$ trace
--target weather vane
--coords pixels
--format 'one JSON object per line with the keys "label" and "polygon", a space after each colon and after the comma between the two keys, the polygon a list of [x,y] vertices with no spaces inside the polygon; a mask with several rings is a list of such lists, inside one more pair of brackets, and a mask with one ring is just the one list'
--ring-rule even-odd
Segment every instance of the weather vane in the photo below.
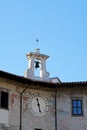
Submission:
{"label": "weather vane", "polygon": [[38,44],[39,40],[37,39],[36,38],[37,46],[38,48]]}

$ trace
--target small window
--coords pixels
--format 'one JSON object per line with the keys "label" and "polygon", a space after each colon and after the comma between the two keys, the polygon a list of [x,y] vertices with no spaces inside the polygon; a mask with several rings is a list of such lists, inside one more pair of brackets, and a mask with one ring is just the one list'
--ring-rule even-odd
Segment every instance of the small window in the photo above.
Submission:
{"label": "small window", "polygon": [[1,91],[0,94],[1,92],[0,99],[0,106],[1,108],[8,109],[8,92]]}
{"label": "small window", "polygon": [[82,104],[82,100],[80,99],[76,100],[78,99],[74,100],[76,99],[72,100],[72,115],[77,116],[83,115]]}

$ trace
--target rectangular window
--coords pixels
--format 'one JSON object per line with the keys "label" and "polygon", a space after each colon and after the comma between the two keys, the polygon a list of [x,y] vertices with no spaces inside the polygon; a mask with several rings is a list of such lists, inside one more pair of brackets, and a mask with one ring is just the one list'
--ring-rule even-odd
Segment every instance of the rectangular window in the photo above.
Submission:
{"label": "rectangular window", "polygon": [[4,109],[8,109],[9,108],[9,104],[8,106],[9,102],[8,103],[9,99],[9,94],[7,90],[1,89],[0,92],[0,108]]}
{"label": "rectangular window", "polygon": [[8,109],[8,92],[1,91],[1,108]]}
{"label": "rectangular window", "polygon": [[73,99],[72,102],[72,115],[77,116],[83,115],[82,104],[82,100],[80,99],[75,99],[77,100]]}

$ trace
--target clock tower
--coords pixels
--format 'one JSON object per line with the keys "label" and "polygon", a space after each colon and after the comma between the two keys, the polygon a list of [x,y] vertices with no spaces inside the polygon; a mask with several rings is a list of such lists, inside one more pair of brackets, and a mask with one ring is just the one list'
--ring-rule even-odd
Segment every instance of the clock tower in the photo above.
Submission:
{"label": "clock tower", "polygon": [[35,51],[33,52],[28,53],[26,56],[28,60],[28,68],[25,72],[25,77],[36,80],[47,81],[49,82],[50,81],[49,74],[46,70],[46,60],[47,60],[49,56],[47,55],[41,54],[39,49],[35,49]]}

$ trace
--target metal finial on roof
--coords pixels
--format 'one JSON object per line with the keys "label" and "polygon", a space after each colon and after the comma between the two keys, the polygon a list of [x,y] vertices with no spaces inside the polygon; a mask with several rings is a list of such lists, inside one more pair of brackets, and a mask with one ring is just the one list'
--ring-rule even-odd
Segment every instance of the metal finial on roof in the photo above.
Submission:
{"label": "metal finial on roof", "polygon": [[38,43],[39,41],[37,37],[36,41],[37,43],[37,47],[38,45]]}
{"label": "metal finial on roof", "polygon": [[39,41],[37,37],[36,40],[37,46],[35,50],[36,53],[40,53],[40,49],[38,47],[38,43]]}

